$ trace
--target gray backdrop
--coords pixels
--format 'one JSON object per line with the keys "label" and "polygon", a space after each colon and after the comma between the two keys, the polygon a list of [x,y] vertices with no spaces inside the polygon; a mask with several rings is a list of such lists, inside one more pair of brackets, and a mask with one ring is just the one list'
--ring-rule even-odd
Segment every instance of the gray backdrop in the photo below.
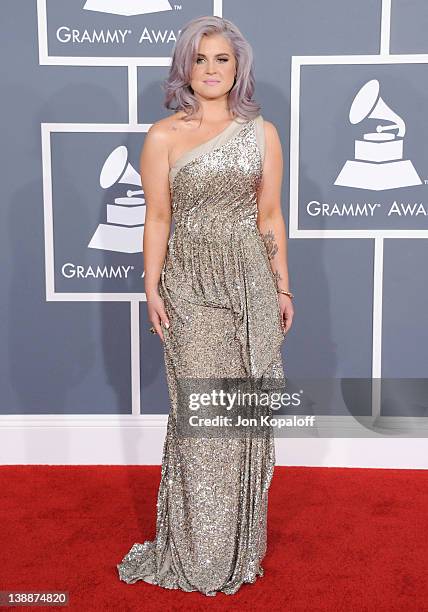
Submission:
{"label": "gray backdrop", "polygon": [[[427,148],[428,55],[410,56],[427,53],[428,4],[422,0],[392,1],[391,28],[381,21],[381,0],[324,0],[245,2],[241,0],[218,2],[185,0],[178,4],[159,1],[159,12],[137,15],[111,14],[98,0],[98,11],[88,10],[84,0],[9,0],[2,2],[0,71],[2,88],[1,239],[2,279],[0,363],[1,414],[152,414],[167,413],[169,408],[161,343],[148,332],[142,253],[125,251],[116,228],[119,223],[113,201],[140,187],[120,177],[128,164],[136,170],[147,125],[167,115],[160,86],[167,73],[169,55],[181,25],[194,16],[219,12],[236,23],[254,48],[258,100],[264,117],[277,125],[284,151],[283,211],[289,237],[289,269],[296,310],[294,324],[284,344],[284,364],[289,379],[304,379],[309,387],[318,378],[328,382],[329,392],[312,395],[311,411],[319,415],[372,412],[370,384],[372,375],[385,378],[381,414],[427,416],[426,390],[428,293],[426,276],[428,222]],[[333,184],[346,160],[354,160],[354,142],[392,119],[384,109],[391,109],[406,123],[403,157],[421,180],[419,184],[372,188]],[[357,125],[349,121],[350,108],[361,87],[376,80],[384,106],[379,118],[364,117]],[[376,215],[308,214],[308,202],[337,206],[376,203]],[[87,246],[99,225],[114,233],[115,250]],[[105,162],[118,147],[125,157],[110,168],[108,186],[99,184]],[[142,236],[144,208],[142,196],[125,208],[138,219],[137,228]],[[373,108],[367,95],[359,105],[367,114]],[[401,206],[422,205],[405,215]],[[399,167],[390,175],[404,177]],[[122,13],[127,2],[116,2]],[[394,201],[397,209],[387,215]]]}

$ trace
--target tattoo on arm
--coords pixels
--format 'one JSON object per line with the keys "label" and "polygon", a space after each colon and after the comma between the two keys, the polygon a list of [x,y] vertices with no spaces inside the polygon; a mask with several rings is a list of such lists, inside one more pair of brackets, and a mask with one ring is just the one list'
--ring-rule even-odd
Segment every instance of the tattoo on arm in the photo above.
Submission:
{"label": "tattoo on arm", "polygon": [[277,287],[279,287],[280,282],[282,279],[282,278],[278,270],[275,270],[274,272],[274,276],[276,281]]}
{"label": "tattoo on arm", "polygon": [[266,234],[262,235],[263,240],[265,244],[268,255],[269,260],[270,260],[274,257],[278,250],[278,247],[275,241],[274,235],[272,230],[269,230]]}

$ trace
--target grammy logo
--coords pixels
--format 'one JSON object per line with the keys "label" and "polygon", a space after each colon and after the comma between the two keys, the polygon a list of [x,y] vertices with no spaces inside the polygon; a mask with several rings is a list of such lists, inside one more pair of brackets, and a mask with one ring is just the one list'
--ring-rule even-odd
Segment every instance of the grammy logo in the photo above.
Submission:
{"label": "grammy logo", "polygon": [[[144,232],[144,225],[146,208],[144,197],[134,197],[145,192],[141,189],[137,190],[128,190],[125,197],[115,198],[114,204],[107,204],[107,223],[100,223],[87,247],[92,248],[129,253],[141,252]],[[120,145],[112,151],[105,161],[100,174],[100,186],[106,189],[117,183],[131,184],[142,187],[140,176],[128,161],[128,151],[125,145]]]}
{"label": "grammy logo", "polygon": [[84,10],[88,10],[125,16],[132,16],[172,10],[171,3],[167,0],[87,0],[83,8]]}
{"label": "grammy logo", "polygon": [[[391,121],[391,124],[378,124],[375,132],[363,134],[363,139],[355,140],[355,160],[347,160],[335,181],[334,185],[373,190],[377,191],[408,186],[421,185],[422,183],[411,161],[403,159],[403,139],[405,132],[405,124],[402,118],[392,111],[379,95],[379,80],[373,79],[363,85],[356,95],[352,103],[349,114],[349,121],[355,125],[367,118]],[[390,132],[397,129],[396,134]]]}

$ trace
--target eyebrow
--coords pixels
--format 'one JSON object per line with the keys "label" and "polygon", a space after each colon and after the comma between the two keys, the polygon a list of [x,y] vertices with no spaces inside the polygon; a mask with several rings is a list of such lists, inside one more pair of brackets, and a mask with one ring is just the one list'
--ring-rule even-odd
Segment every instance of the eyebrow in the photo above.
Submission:
{"label": "eyebrow", "polygon": [[[217,54],[216,53],[215,57],[222,55],[226,55],[228,56],[230,55],[226,52],[221,53]],[[199,56],[206,57],[203,53],[198,53],[197,55]]]}

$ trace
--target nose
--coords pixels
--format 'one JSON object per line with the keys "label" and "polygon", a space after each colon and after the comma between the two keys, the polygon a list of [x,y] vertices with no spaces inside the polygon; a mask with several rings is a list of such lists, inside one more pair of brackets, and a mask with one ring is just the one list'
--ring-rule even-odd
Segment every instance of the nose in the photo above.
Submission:
{"label": "nose", "polygon": [[209,60],[206,65],[206,72],[211,75],[213,72],[214,74],[216,70],[215,67],[214,60]]}

